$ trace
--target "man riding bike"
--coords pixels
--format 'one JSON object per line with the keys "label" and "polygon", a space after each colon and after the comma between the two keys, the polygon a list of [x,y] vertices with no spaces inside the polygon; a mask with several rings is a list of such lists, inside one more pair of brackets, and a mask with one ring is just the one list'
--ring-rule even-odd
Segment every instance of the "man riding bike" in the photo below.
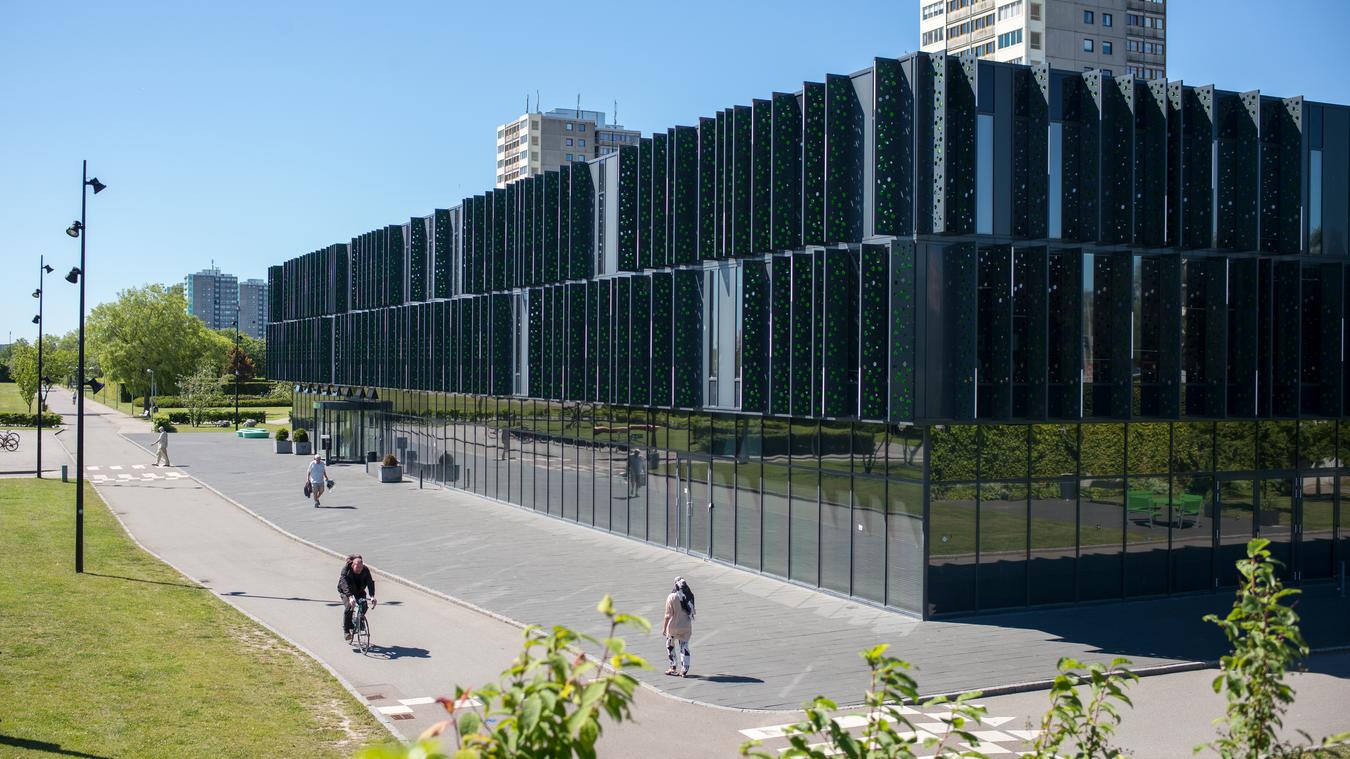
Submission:
{"label": "man riding bike", "polygon": [[337,589],[342,599],[344,608],[343,625],[344,639],[348,642],[352,641],[353,632],[352,615],[357,599],[368,598],[372,609],[376,604],[373,573],[365,566],[361,554],[349,555],[340,574]]}

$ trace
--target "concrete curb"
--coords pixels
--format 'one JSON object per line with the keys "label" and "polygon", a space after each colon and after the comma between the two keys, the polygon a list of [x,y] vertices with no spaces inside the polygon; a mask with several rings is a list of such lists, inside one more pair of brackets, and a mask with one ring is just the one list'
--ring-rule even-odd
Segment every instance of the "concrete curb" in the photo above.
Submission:
{"label": "concrete curb", "polygon": [[[375,706],[362,696],[351,683],[322,658],[302,644],[283,633],[249,612],[229,602],[227,598],[215,592],[184,572],[178,567],[140,542],[130,530],[119,514],[109,506],[100,487],[90,482],[90,485],[104,502],[105,507],[114,518],[127,536],[138,548],[173,569],[189,582],[206,591],[217,599],[303,653],[324,668],[358,703],[362,704],[395,739],[402,741],[411,740],[394,724],[392,719],[378,711]],[[134,445],[140,446],[133,441],[127,440]]]}

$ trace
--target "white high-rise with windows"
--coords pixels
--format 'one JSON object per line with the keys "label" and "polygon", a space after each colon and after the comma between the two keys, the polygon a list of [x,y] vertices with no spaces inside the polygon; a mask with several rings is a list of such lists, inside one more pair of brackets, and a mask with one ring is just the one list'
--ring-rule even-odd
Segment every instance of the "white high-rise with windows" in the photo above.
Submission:
{"label": "white high-rise with windows", "polygon": [[921,51],[955,54],[972,50],[979,57],[998,61],[1033,64],[1045,62],[1053,67],[1068,70],[1100,70],[1118,77],[1129,75],[1144,79],[1166,79],[1166,0],[919,0]]}
{"label": "white high-rise with windows", "polygon": [[268,321],[268,283],[261,279],[249,279],[239,283],[239,315],[241,332],[255,339],[265,339],[265,328]]}
{"label": "white high-rise with windows", "polygon": [[497,126],[496,186],[500,188],[521,177],[539,175],[546,171],[554,171],[564,164],[587,160],[616,151],[621,144],[638,144],[639,132],[606,123],[606,113],[598,111],[560,108],[545,112],[527,112],[512,122]]}
{"label": "white high-rise with windows", "polygon": [[234,275],[226,274],[214,266],[196,273],[188,274],[185,278],[185,292],[188,312],[202,320],[210,330],[224,329],[233,326],[239,304],[239,287],[237,279]]}

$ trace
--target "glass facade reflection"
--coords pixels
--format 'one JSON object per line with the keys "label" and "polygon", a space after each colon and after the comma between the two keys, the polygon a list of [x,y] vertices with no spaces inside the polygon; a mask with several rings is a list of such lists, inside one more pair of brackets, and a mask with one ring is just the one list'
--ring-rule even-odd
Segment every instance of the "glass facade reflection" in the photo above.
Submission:
{"label": "glass facade reflection", "polygon": [[412,477],[803,585],[924,616],[1208,591],[1234,585],[1233,563],[1251,536],[1267,537],[1294,582],[1332,577],[1350,556],[1343,503],[1350,476],[1349,378],[1343,356],[1350,204],[1350,109],[1306,100],[919,53],[820,83],[652,135],[616,154],[523,180],[271,267],[268,376],[296,383],[293,424],[311,429],[334,460],[369,461],[394,453]]}

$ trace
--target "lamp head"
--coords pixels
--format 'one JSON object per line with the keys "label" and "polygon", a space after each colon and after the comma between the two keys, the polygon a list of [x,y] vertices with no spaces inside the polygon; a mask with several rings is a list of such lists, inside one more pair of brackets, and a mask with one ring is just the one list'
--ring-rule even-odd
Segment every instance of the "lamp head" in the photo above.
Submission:
{"label": "lamp head", "polygon": [[102,390],[104,386],[104,384],[100,382],[95,378],[89,378],[85,383],[90,389],[92,393],[96,394]]}
{"label": "lamp head", "polygon": [[35,315],[32,319],[32,323],[36,325],[36,324],[40,324],[41,320],[39,316]]}
{"label": "lamp head", "polygon": [[33,290],[32,297],[34,298],[38,298],[41,296],[41,292],[42,292],[40,288]]}
{"label": "lamp head", "polygon": [[85,183],[93,188],[94,194],[97,194],[107,187],[105,184],[101,183],[96,176]]}
{"label": "lamp head", "polygon": [[65,277],[66,281],[72,284],[77,284],[82,273],[81,269],[78,267],[73,267]]}
{"label": "lamp head", "polygon": [[81,221],[76,220],[66,229],[66,234],[74,239],[79,237],[84,225]]}
{"label": "lamp head", "polygon": [[55,270],[49,265],[45,265],[45,263],[42,267],[45,273],[51,273]]}

